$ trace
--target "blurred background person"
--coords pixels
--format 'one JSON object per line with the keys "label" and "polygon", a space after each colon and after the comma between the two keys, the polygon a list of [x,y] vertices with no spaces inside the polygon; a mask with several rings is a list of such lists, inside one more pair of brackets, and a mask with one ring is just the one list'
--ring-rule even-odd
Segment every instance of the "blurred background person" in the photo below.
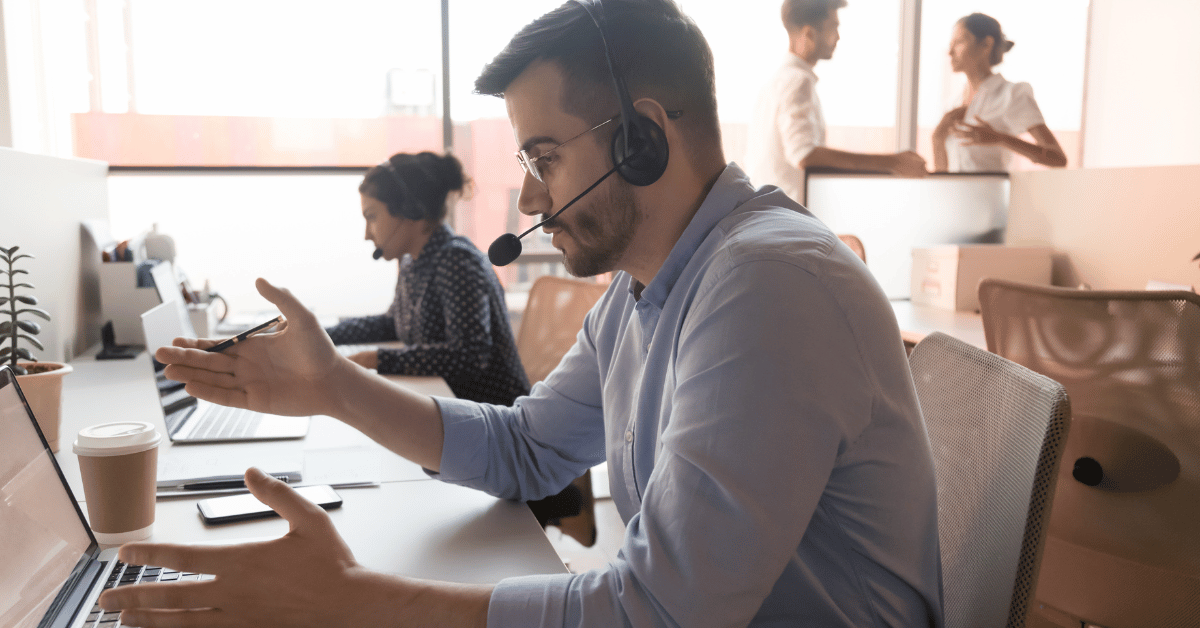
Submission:
{"label": "blurred background person", "polygon": [[457,397],[473,401],[509,405],[530,388],[518,355],[502,287],[487,258],[467,238],[457,235],[443,222],[451,205],[459,199],[468,181],[456,156],[424,152],[417,154],[400,153],[368,171],[359,187],[362,214],[366,224],[365,238],[376,245],[375,257],[398,262],[399,270],[394,300],[386,313],[343,320],[326,330],[336,345],[400,341],[405,346],[357,352],[347,357],[382,374],[442,377]]}
{"label": "blurred background person", "polygon": [[[997,20],[982,13],[974,13],[959,20],[953,28],[949,52],[952,71],[963,73],[967,79],[962,105],[947,112],[933,132],[934,170],[954,172],[1000,172],[1009,170],[1013,153],[1023,155],[1035,163],[1061,168],[1067,164],[1066,155],[1044,120],[1029,83],[1011,83],[991,69],[1002,62],[1004,55],[1015,43],[1007,40]],[[1033,139],[1033,143],[1018,137],[1027,131]]]}
{"label": "blurred background person", "polygon": [[846,6],[846,0],[785,0],[781,9],[781,18],[788,35],[789,47],[785,61],[759,93],[748,133],[745,170],[755,185],[775,185],[799,203],[804,201],[804,168],[816,167],[881,172],[910,177],[927,175],[924,158],[912,151],[890,154],[857,153],[825,147],[826,125],[816,90],[817,76],[813,70],[818,61],[831,59],[840,37],[838,9]]}

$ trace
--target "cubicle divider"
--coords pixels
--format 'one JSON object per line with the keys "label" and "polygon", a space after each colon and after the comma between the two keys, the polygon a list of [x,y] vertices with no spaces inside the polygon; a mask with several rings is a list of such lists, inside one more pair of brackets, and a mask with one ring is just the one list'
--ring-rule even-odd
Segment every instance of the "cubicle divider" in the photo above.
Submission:
{"label": "cubicle divider", "polygon": [[1014,245],[1039,245],[1052,247],[1057,254],[1052,277],[1053,284],[1072,287],[1085,283],[1096,289],[1144,289],[1151,280],[1187,286],[1200,286],[1200,263],[1192,260],[1200,251],[1200,165],[1032,171],[1013,173],[1007,242]]}
{"label": "cubicle divider", "polygon": [[32,254],[36,259],[22,261],[22,268],[30,274],[21,278],[37,288],[28,292],[39,298],[38,306],[50,312],[53,320],[42,323],[43,329],[38,338],[45,346],[45,350],[33,352],[39,360],[66,361],[100,341],[101,314],[99,280],[100,254],[84,231],[83,221],[108,219],[107,163],[93,160],[59,158],[31,154],[0,147],[0,247],[20,246],[20,253]]}

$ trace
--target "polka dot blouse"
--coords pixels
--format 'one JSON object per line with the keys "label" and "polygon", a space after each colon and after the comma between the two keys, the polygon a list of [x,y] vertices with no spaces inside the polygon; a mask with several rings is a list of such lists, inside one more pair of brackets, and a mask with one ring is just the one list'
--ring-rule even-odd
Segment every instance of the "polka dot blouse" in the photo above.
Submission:
{"label": "polka dot blouse", "polygon": [[393,341],[404,342],[405,348],[378,350],[378,373],[388,374],[443,377],[457,398],[509,406],[517,397],[529,393],[529,385],[518,355],[501,286],[485,255],[466,238],[456,235],[444,224],[434,230],[418,258],[405,257],[401,261],[394,302],[385,314],[345,320],[326,330],[336,344],[354,344]]}

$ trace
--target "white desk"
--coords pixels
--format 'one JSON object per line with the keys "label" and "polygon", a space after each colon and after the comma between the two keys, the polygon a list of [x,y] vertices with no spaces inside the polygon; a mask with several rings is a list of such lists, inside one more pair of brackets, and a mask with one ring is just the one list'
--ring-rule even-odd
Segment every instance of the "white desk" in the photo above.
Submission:
{"label": "white desk", "polygon": [[926,335],[937,330],[983,349],[987,349],[981,316],[975,313],[959,312],[918,305],[906,300],[894,300],[890,302],[904,339],[915,342]]}
{"label": "white desk", "polygon": [[[58,461],[73,491],[82,497],[82,488],[77,459],[71,452],[71,444],[79,430],[89,425],[123,419],[151,422],[165,435],[165,426],[156,391],[148,354],[144,353],[131,360],[95,361],[93,350],[72,361],[74,372],[64,379],[62,420]],[[291,440],[226,443],[218,445],[174,444],[164,437],[159,453],[161,465],[177,449],[219,451],[222,456],[251,461],[260,453],[267,457],[303,459],[307,450],[364,447],[379,454],[382,480],[386,482],[429,479],[420,466],[387,450],[357,430],[331,417],[313,416],[307,438]],[[453,396],[441,377],[388,376],[389,380],[408,386],[421,393],[443,396]]]}
{"label": "white desk", "polygon": [[[359,561],[370,568],[413,576],[474,583],[494,582],[508,576],[567,571],[529,509],[523,504],[496,499],[483,493],[430,480],[418,466],[382,448],[360,432],[330,417],[314,417],[306,440],[229,443],[202,445],[173,445],[164,438],[159,462],[175,448],[204,449],[220,456],[291,448],[305,450],[335,446],[363,446],[380,450],[383,483],[379,487],[338,489],[344,500],[343,507],[329,513]],[[64,381],[60,450],[56,457],[78,500],[84,497],[76,456],[70,450],[77,431],[88,425],[119,419],[143,420],[165,429],[147,353],[132,360],[94,361],[91,352],[71,362],[75,370]],[[278,519],[205,526],[199,517],[194,498],[164,498],[157,502],[154,542],[199,542],[278,536],[286,532],[287,523]],[[450,394],[442,378],[389,378],[424,392]]]}

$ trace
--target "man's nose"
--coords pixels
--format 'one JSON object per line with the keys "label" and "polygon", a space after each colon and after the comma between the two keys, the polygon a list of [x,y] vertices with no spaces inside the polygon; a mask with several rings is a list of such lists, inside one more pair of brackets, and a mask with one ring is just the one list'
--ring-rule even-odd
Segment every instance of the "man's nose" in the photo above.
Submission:
{"label": "man's nose", "polygon": [[552,205],[552,201],[545,186],[530,174],[526,173],[523,180],[517,202],[517,207],[520,212],[526,215],[536,215],[548,213]]}

